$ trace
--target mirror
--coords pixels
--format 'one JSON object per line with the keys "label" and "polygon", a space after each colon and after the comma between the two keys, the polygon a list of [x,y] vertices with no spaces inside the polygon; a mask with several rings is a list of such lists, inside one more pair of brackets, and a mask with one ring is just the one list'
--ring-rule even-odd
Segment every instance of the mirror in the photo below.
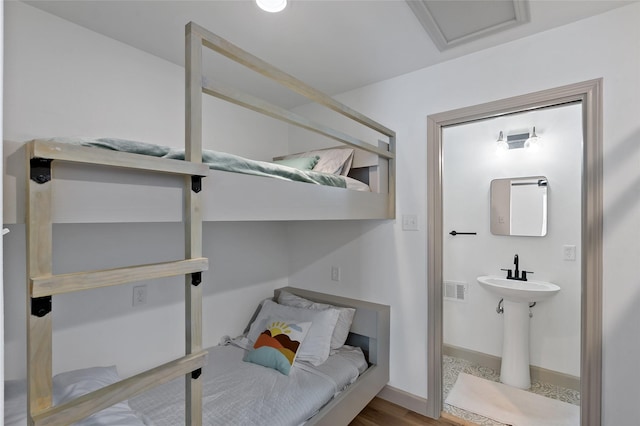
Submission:
{"label": "mirror", "polygon": [[548,179],[543,176],[535,176],[531,177],[507,178],[492,180],[490,193],[491,201],[490,229],[492,234],[497,235],[526,236],[545,236],[547,232],[547,191]]}

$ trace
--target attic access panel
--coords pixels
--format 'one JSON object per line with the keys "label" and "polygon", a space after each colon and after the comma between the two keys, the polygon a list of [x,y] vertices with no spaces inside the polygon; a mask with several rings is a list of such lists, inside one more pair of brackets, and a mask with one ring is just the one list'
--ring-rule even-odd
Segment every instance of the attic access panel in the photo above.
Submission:
{"label": "attic access panel", "polygon": [[431,0],[405,0],[440,51],[446,50],[519,25],[529,22],[529,0],[461,0],[453,1]]}

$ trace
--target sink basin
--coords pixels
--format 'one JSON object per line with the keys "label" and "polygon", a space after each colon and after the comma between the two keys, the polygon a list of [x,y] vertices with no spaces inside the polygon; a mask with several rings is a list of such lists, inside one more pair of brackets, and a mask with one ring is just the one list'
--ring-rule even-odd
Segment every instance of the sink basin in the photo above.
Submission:
{"label": "sink basin", "polygon": [[554,284],[546,282],[533,280],[523,281],[513,280],[495,276],[481,276],[476,279],[483,287],[508,301],[517,302],[537,302],[545,300],[551,297],[560,291],[560,287]]}

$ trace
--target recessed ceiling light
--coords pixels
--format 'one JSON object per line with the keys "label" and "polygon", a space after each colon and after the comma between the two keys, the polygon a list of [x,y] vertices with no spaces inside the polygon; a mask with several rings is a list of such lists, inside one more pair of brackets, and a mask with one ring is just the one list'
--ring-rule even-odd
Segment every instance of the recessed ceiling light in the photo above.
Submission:
{"label": "recessed ceiling light", "polygon": [[285,9],[287,5],[287,0],[256,0],[256,4],[263,10],[272,13],[279,12]]}

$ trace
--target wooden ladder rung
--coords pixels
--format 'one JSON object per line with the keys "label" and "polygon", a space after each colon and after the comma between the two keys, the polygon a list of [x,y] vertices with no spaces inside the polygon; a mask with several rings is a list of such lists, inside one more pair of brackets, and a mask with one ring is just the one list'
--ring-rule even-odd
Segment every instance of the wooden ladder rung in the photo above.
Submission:
{"label": "wooden ladder rung", "polygon": [[203,367],[206,363],[206,350],[197,353],[191,354],[105,387],[82,396],[66,403],[45,410],[34,415],[33,420],[34,426],[71,424],[117,403],[128,399],[136,395]]}
{"label": "wooden ladder rung", "polygon": [[208,258],[198,258],[152,264],[111,269],[45,276],[34,277],[30,278],[31,288],[31,297],[35,298],[97,288],[124,284],[139,281],[196,273],[208,270]]}
{"label": "wooden ladder rung", "polygon": [[110,150],[42,140],[29,141],[32,158],[41,158],[79,163],[102,165],[181,175],[208,176],[209,169],[206,164],[171,159],[167,159],[125,152],[114,151]]}

